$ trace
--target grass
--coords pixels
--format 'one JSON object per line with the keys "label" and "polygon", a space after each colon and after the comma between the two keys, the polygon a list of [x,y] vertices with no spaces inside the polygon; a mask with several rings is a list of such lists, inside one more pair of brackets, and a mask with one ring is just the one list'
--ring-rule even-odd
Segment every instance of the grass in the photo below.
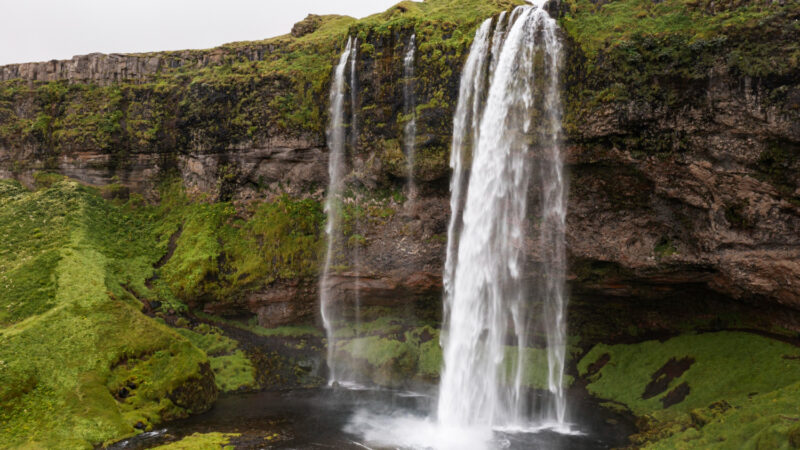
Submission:
{"label": "grass", "polygon": [[322,337],[324,333],[318,328],[312,325],[289,325],[270,328],[261,327],[253,323],[243,323],[238,321],[230,320],[198,311],[194,313],[202,319],[217,323],[223,324],[245,330],[258,335],[268,337],[291,337],[296,338],[309,336]]}
{"label": "grass", "polygon": [[244,211],[237,211],[231,202],[210,202],[202,197],[194,198],[186,193],[179,181],[172,179],[161,185],[161,202],[157,205],[134,208],[132,213],[154,224],[153,230],[160,247],[166,251],[170,238],[177,236],[175,251],[157,273],[163,282],[161,292],[165,297],[173,296],[184,303],[200,298],[210,301],[231,302],[246,292],[263,287],[278,279],[316,276],[322,252],[324,216],[320,202],[310,199],[297,199],[282,195],[271,201],[254,204]]}
{"label": "grass", "polygon": [[[343,322],[337,328],[336,356],[348,360],[363,374],[369,376],[375,383],[383,385],[400,385],[412,379],[430,382],[435,382],[440,377],[443,364],[443,353],[439,342],[440,330],[429,324],[415,320],[410,320],[384,312],[376,317],[368,318],[357,326],[351,323]],[[537,348],[526,348],[522,384],[527,387],[538,389],[547,389],[547,353],[545,349]],[[516,348],[507,346],[502,368],[509,379],[513,376],[516,360]],[[568,358],[577,355],[577,347],[570,346]],[[573,377],[565,375],[566,386],[573,383]],[[367,314],[374,313],[368,309]]]}
{"label": "grass", "polygon": [[[608,352],[610,359],[595,378],[590,378],[589,390],[592,394],[624,403],[637,415],[663,410],[664,414],[669,415],[674,412],[687,412],[692,409],[705,406],[722,399],[733,402],[746,397],[753,392],[766,393],[793,383],[800,378],[800,361],[793,358],[800,355],[800,349],[783,342],[744,332],[721,332],[679,336],[665,342],[653,341],[627,345],[612,345],[598,344],[581,360],[578,366],[580,375],[586,376],[589,365]],[[685,357],[695,358],[695,362],[688,370],[669,384],[668,390],[684,382],[689,384],[691,391],[685,400],[664,410],[658,396],[644,400],[642,395],[653,374],[671,358],[681,359]]]}
{"label": "grass", "polygon": [[245,353],[238,349],[238,342],[223,335],[221,330],[208,324],[200,324],[191,329],[182,328],[175,330],[206,353],[209,357],[211,369],[214,373],[217,388],[222,392],[240,391],[257,387],[254,366]]}
{"label": "grass", "polygon": [[[579,374],[589,380],[587,388],[592,395],[624,405],[646,424],[637,442],[659,448],[780,448],[788,443],[788,432],[799,418],[798,399],[800,372],[800,349],[787,343],[744,332],[719,332],[682,335],[663,342],[649,341],[636,344],[595,345],[578,364]],[[643,395],[654,374],[672,359],[679,360],[690,357],[695,361],[681,374],[664,385],[661,393],[646,399]],[[686,383],[690,391],[682,401],[667,407],[661,401],[667,393]],[[606,364],[596,373],[590,373],[590,365],[601,359],[608,355]],[[777,440],[779,446],[766,445]]]}
{"label": "grass", "polygon": [[70,181],[58,181],[49,188],[30,193],[14,182],[0,181],[0,265],[0,279],[6,288],[0,291],[0,429],[6,446],[82,448],[110,439],[133,434],[136,422],[151,424],[206,408],[216,396],[216,390],[207,388],[213,377],[202,368],[208,364],[205,354],[172,330],[140,313],[141,305],[123,287],[130,283],[143,283],[160,251],[148,244],[146,230],[117,207],[101,199],[95,191]]}
{"label": "grass", "polygon": [[747,2],[722,2],[716,6],[716,13],[711,13],[709,2],[702,0],[667,0],[656,3],[646,0],[619,0],[603,3],[594,3],[588,0],[571,0],[567,2],[568,10],[561,22],[566,31],[576,39],[588,56],[594,56],[603,49],[623,44],[636,35],[648,35],[683,34],[690,37],[689,44],[700,41],[748,30],[764,29],[769,23],[789,11],[794,6],[769,3]]}
{"label": "grass", "polygon": [[223,433],[213,432],[211,433],[195,433],[178,441],[164,445],[154,447],[154,449],[163,450],[206,450],[233,449],[234,447],[229,444],[231,438],[241,436],[237,433]]}
{"label": "grass", "polygon": [[647,449],[690,449],[697,448],[720,449],[790,449],[797,448],[800,431],[800,383],[795,383],[786,387],[767,393],[754,396],[743,400],[733,407],[721,411],[708,408],[692,412],[694,417],[709,416],[709,422],[695,420],[691,426],[664,439],[647,445]]}

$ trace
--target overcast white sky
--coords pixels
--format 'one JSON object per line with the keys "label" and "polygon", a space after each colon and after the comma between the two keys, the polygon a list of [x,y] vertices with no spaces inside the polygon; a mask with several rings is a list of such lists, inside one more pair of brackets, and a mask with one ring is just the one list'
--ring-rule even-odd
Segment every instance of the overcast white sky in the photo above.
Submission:
{"label": "overcast white sky", "polygon": [[232,41],[257,40],[288,33],[294,23],[305,17],[308,13],[323,14],[338,14],[362,17],[385,10],[401,0],[112,0],[0,0],[0,65],[12,63],[68,59],[74,56],[93,52],[114,53],[208,48]]}

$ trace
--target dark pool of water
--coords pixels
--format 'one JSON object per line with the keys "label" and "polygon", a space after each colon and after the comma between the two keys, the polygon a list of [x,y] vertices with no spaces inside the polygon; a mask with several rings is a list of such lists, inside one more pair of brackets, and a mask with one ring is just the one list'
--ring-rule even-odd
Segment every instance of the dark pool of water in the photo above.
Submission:
{"label": "dark pool of water", "polygon": [[[353,429],[352,421],[354,416],[387,416],[401,414],[422,419],[435,407],[435,397],[427,394],[382,390],[356,390],[340,389],[316,389],[231,395],[220,398],[209,412],[186,419],[170,423],[158,429],[115,444],[109,448],[132,450],[144,449],[174,441],[194,433],[220,432],[242,434],[230,441],[236,448],[315,449],[366,449],[403,448],[402,443],[381,446],[367,441],[360,433],[344,431]],[[574,428],[583,433],[579,435],[568,435],[546,430],[535,433],[495,433],[495,438],[488,444],[490,448],[525,449],[606,449],[625,445],[633,427],[623,418],[612,416],[592,402],[574,398],[570,406],[581,414],[573,414]],[[410,428],[407,433],[416,433],[415,428]]]}

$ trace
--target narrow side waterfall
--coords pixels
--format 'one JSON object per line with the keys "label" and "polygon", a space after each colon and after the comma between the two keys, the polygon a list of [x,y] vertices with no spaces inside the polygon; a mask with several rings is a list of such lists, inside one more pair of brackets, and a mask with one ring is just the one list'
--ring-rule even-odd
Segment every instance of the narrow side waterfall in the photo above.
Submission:
{"label": "narrow side waterfall", "polygon": [[345,117],[345,106],[346,86],[345,73],[353,45],[353,41],[350,37],[334,71],[330,92],[329,123],[326,131],[329,154],[329,184],[324,208],[327,216],[326,231],[327,244],[325,262],[320,282],[320,310],[327,337],[327,361],[329,369],[329,384],[339,381],[343,371],[335,357],[336,338],[335,333],[335,322],[340,319],[333,295],[333,288],[330,273],[333,266],[337,242],[340,246],[342,240],[341,225],[341,199],[345,161],[346,130]]}
{"label": "narrow side waterfall", "polygon": [[[566,211],[565,184],[560,144],[561,103],[558,84],[561,52],[556,23],[543,8],[543,0],[535,4],[516,8],[513,13],[500,15],[492,33],[492,20],[485,21],[477,32],[462,74],[452,145],[451,215],[444,279],[445,320],[442,336],[444,363],[437,410],[438,423],[445,427],[478,427],[528,429],[539,426],[564,427],[566,412],[563,384],[566,327],[564,282],[565,262],[564,240]],[[539,404],[532,403],[523,383],[529,373],[528,347],[537,344],[531,330],[542,330],[546,336],[547,366],[549,395]],[[528,273],[535,273],[534,281],[526,279]]]}
{"label": "narrow side waterfall", "polygon": [[[357,72],[358,38],[353,38],[349,56],[350,66],[350,105],[351,109],[350,132],[350,151],[351,155],[356,154],[358,147],[358,140],[359,136],[358,131],[358,79]],[[354,306],[356,333],[360,333],[361,313],[361,298],[359,268],[361,264],[362,255],[360,246],[356,246],[352,250],[353,267],[355,267],[354,298]],[[360,234],[361,232],[361,224],[359,220],[355,218],[354,228],[354,232]],[[359,348],[356,353],[361,353]]]}
{"label": "narrow side waterfall", "polygon": [[416,138],[416,105],[414,89],[415,87],[415,82],[414,78],[415,74],[414,68],[416,47],[416,35],[412,33],[404,59],[404,114],[407,119],[404,129],[404,150],[407,162],[407,182],[409,195],[409,199],[413,200],[416,196],[416,186],[414,180],[414,169]]}

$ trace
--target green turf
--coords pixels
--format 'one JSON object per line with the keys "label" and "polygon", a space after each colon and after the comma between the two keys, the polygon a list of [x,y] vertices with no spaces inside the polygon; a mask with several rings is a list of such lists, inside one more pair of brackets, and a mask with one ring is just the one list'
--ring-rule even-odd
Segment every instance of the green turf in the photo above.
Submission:
{"label": "green turf", "polygon": [[[643,433],[633,438],[638,445],[649,445],[655,448],[789,448],[789,434],[800,419],[800,385],[800,348],[781,341],[746,332],[718,332],[682,335],[663,342],[649,341],[636,344],[595,345],[578,364],[580,375],[589,378],[587,389],[592,395],[624,405],[639,418]],[[668,383],[664,391],[648,399],[642,398],[646,387],[652,380],[653,374],[672,359],[693,358],[694,362],[685,372]],[[690,391],[681,402],[665,408],[661,400],[666,394],[685,382]],[[607,354],[609,360],[597,373],[590,374],[590,366]]]}
{"label": "green turf", "polygon": [[[203,390],[211,378],[201,367],[208,364],[205,354],[172,330],[140,313],[141,305],[126,289],[127,284],[144,282],[159,256],[159,249],[149,245],[147,230],[117,207],[100,198],[96,191],[69,181],[55,182],[52,187],[29,193],[14,182],[0,181],[0,264],[0,279],[9,288],[0,290],[0,432],[4,445],[55,448],[83,448],[112,438],[133,434],[136,423],[152,424],[171,417],[181,417],[195,408],[205,408],[216,397],[216,390]],[[125,387],[127,395],[118,394]]]}
{"label": "green turf", "polygon": [[180,440],[172,443],[154,447],[154,449],[163,450],[208,450],[233,449],[233,446],[228,445],[231,438],[241,435],[237,433],[225,433],[213,432],[211,433],[195,433]]}

